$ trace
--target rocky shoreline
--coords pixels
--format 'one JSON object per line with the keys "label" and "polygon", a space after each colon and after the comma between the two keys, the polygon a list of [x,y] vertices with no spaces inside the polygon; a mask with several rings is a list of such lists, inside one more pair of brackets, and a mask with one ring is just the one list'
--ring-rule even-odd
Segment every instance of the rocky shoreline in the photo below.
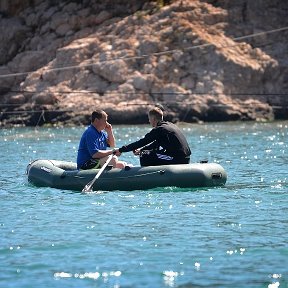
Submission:
{"label": "rocky shoreline", "polygon": [[147,108],[160,103],[166,110],[166,119],[175,122],[196,122],[249,120],[260,121],[279,119],[288,119],[288,67],[287,54],[288,20],[287,16],[288,5],[285,1],[257,0],[252,2],[247,0],[231,1],[218,0],[146,1],[135,0],[125,4],[121,0],[91,1],[54,1],[44,0],[24,1],[1,1],[0,32],[0,107],[0,126],[5,127],[16,125],[30,126],[41,125],[82,125],[88,122],[91,111],[99,107],[107,111],[112,124],[138,124],[147,123]]}

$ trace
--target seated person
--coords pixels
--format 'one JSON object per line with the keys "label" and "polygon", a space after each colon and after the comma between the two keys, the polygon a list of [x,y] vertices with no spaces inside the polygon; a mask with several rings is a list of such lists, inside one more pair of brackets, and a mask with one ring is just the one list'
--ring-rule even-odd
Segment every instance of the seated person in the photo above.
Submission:
{"label": "seated person", "polygon": [[108,116],[103,110],[97,110],[91,113],[91,123],[88,127],[84,132],[81,138],[79,145],[77,159],[77,169],[85,169],[100,168],[107,160],[109,155],[114,154],[109,164],[117,168],[123,169],[128,163],[121,161],[118,160],[117,154],[120,155],[117,149],[111,149],[107,150],[107,147],[115,147],[115,139],[113,131],[111,124],[107,122]]}
{"label": "seated person", "polygon": [[134,151],[134,155],[140,155],[140,166],[151,166],[175,164],[189,164],[191,152],[187,141],[181,130],[174,124],[163,120],[163,112],[159,107],[155,107],[148,112],[149,122],[153,128],[142,139],[127,145],[123,146],[116,151],[121,153],[125,152]]}

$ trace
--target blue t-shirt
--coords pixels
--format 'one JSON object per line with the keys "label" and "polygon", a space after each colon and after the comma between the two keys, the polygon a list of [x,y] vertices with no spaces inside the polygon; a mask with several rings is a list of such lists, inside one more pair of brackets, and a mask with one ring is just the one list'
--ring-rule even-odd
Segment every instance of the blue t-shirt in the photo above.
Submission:
{"label": "blue t-shirt", "polygon": [[84,163],[91,159],[93,154],[94,154],[100,150],[106,150],[108,145],[107,140],[108,139],[107,132],[103,130],[99,132],[93,125],[90,125],[84,132],[80,140],[78,151],[77,160],[77,169],[80,169]]}

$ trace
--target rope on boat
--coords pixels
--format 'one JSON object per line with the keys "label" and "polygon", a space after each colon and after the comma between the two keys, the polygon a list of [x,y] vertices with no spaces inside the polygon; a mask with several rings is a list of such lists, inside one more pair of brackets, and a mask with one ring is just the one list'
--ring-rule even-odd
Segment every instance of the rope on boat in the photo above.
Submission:
{"label": "rope on boat", "polygon": [[[134,175],[128,176],[130,175],[119,177],[114,177],[117,179],[121,179],[136,178],[146,176],[157,174],[163,175],[166,172],[163,170],[156,170],[158,171],[144,173],[136,175]],[[74,175],[74,178],[85,178],[84,176],[76,175]],[[111,178],[107,178],[108,181]],[[106,179],[102,177],[103,180]]]}

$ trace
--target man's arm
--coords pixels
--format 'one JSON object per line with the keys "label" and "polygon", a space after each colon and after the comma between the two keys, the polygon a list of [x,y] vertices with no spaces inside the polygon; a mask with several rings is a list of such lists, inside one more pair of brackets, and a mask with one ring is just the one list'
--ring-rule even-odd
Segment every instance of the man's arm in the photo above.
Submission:
{"label": "man's arm", "polygon": [[125,152],[127,152],[135,150],[143,147],[149,144],[150,144],[156,140],[155,137],[155,133],[156,135],[155,129],[153,129],[145,135],[144,138],[141,139],[130,144],[122,146],[119,150],[120,153]]}

